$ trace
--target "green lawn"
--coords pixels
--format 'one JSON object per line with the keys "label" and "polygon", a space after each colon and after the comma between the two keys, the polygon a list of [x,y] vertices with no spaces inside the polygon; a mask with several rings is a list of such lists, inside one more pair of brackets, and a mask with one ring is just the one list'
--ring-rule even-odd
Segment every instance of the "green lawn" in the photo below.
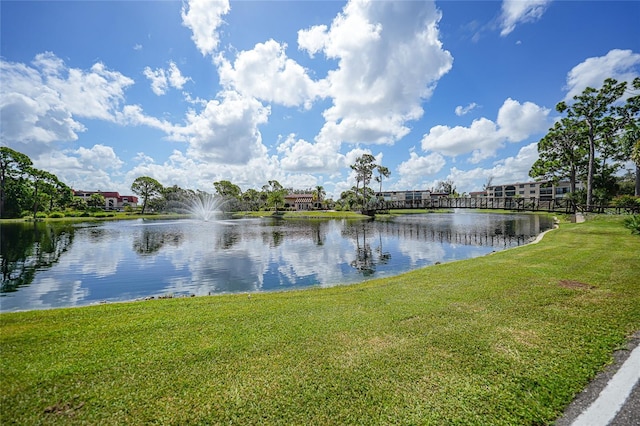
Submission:
{"label": "green lawn", "polygon": [[276,293],[173,299],[0,315],[0,424],[80,423],[93,424],[429,424],[537,425],[553,423],[568,403],[611,358],[611,353],[622,345],[626,337],[640,328],[640,237],[631,235],[618,218],[601,218],[581,224],[562,224],[558,230],[547,233],[541,242],[479,258],[434,266],[393,277],[348,286]]}

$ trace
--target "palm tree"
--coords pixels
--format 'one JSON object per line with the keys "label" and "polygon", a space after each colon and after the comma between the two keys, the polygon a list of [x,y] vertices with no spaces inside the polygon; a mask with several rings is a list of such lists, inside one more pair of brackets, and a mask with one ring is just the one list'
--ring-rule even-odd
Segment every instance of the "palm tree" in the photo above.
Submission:
{"label": "palm tree", "polygon": [[635,195],[640,197],[640,139],[635,142],[631,154],[631,160],[635,163],[636,167]]}
{"label": "palm tree", "polygon": [[316,203],[319,209],[322,205],[324,197],[326,194],[325,190],[324,190],[323,186],[318,185],[314,191],[313,192],[313,199],[315,205]]}
{"label": "palm tree", "polygon": [[379,175],[375,177],[375,181],[380,183],[380,188],[379,192],[381,195],[382,191],[382,185],[383,177],[385,178],[389,178],[390,174],[390,172],[388,168],[384,166],[380,165],[379,164],[376,168],[379,174]]}

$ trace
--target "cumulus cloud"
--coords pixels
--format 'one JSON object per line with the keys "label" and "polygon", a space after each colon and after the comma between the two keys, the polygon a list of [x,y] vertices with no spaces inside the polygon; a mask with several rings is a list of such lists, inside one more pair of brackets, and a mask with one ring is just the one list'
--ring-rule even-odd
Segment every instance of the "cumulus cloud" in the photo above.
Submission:
{"label": "cumulus cloud", "polygon": [[493,184],[504,184],[520,182],[527,182],[531,180],[528,175],[532,165],[538,158],[537,143],[531,143],[521,148],[515,156],[506,158],[496,162],[491,168],[477,168],[470,170],[464,171],[452,166],[450,174],[447,177],[455,182],[458,191],[465,192],[480,191],[488,178],[493,178]]}
{"label": "cumulus cloud", "polygon": [[410,131],[405,122],[420,118],[423,113],[421,101],[430,97],[437,81],[452,68],[452,55],[442,47],[437,26],[441,16],[432,2],[399,2],[351,1],[333,21],[330,28],[322,25],[298,32],[298,46],[312,55],[323,52],[327,58],[338,59],[338,68],[328,71],[324,95],[332,99],[333,105],[323,113],[326,122],[317,138],[321,140],[333,140],[356,143],[381,143],[392,144]]}
{"label": "cumulus cloud", "polygon": [[251,158],[263,155],[262,137],[258,129],[259,125],[267,122],[271,108],[263,106],[257,99],[245,97],[234,91],[227,91],[219,94],[217,99],[209,101],[201,112],[190,111],[186,116],[187,123],[184,127],[175,129],[176,138],[181,137],[189,143],[188,155],[201,161],[224,162],[234,164],[246,164]]}
{"label": "cumulus cloud", "polygon": [[190,0],[183,6],[181,14],[184,26],[188,27],[193,32],[192,39],[203,56],[214,53],[218,47],[219,41],[218,29],[223,23],[222,16],[228,13],[230,9],[228,0]]}
{"label": "cumulus cloud", "polygon": [[75,150],[52,151],[44,155],[32,158],[36,167],[46,170],[54,174],[72,188],[86,190],[105,190],[117,187],[121,191],[126,189],[113,180],[119,174],[124,162],[120,159],[111,146],[97,144],[89,148],[81,147]]}
{"label": "cumulus cloud", "polygon": [[499,18],[501,30],[500,36],[506,36],[512,32],[518,24],[523,23],[534,22],[540,19],[551,2],[551,0],[504,0],[502,4],[502,10],[500,18]]}
{"label": "cumulus cloud", "polygon": [[422,150],[436,152],[453,157],[472,152],[471,163],[477,163],[484,159],[494,156],[499,148],[503,146],[505,142],[520,142],[534,134],[546,131],[550,124],[548,120],[549,110],[529,102],[522,104],[517,101],[507,98],[498,112],[497,123],[484,117],[473,121],[470,127],[457,126],[451,127],[442,125],[434,126],[422,139]]}
{"label": "cumulus cloud", "polygon": [[46,86],[59,94],[61,100],[73,115],[80,117],[113,121],[116,113],[124,100],[124,90],[135,82],[131,79],[116,71],[108,70],[105,65],[99,62],[95,64],[87,71],[75,68],[67,68],[62,61],[50,52],[37,55],[33,63],[35,67],[40,69]]}
{"label": "cumulus cloud", "polygon": [[565,100],[571,100],[575,96],[581,94],[586,87],[600,88],[606,78],[611,77],[619,81],[625,81],[630,82],[640,74],[640,54],[629,50],[613,49],[604,56],[587,58],[587,59],[570,70],[567,76],[567,82],[565,89],[567,92]]}
{"label": "cumulus cloud", "polygon": [[457,106],[455,109],[455,113],[457,116],[461,116],[465,115],[474,109],[479,106],[474,102],[473,102],[465,106]]}
{"label": "cumulus cloud", "polygon": [[[67,67],[64,62],[52,53],[48,52],[36,56],[31,65],[8,62],[0,59],[0,77],[2,81],[0,88],[0,119],[2,139],[8,144],[29,143],[45,150],[48,143],[56,141],[73,141],[78,139],[78,133],[86,130],[85,126],[78,120],[82,118],[100,119],[114,122],[124,99],[124,92],[128,86],[133,85],[133,80],[117,72],[108,70],[102,63],[95,63],[89,71]],[[38,154],[32,150],[31,155]]]}
{"label": "cumulus cloud", "polygon": [[277,146],[277,151],[281,156],[281,164],[284,170],[291,171],[321,172],[334,171],[346,165],[344,155],[338,153],[339,148],[339,144],[332,144],[327,142],[313,143],[307,141],[303,139],[296,139],[294,134],[290,134]]}
{"label": "cumulus cloud", "polygon": [[191,79],[187,77],[184,77],[178,67],[174,62],[170,62],[167,70],[160,68],[153,70],[149,67],[145,67],[143,73],[151,82],[152,91],[159,96],[165,94],[169,87],[172,87],[178,89],[182,89],[185,83]]}
{"label": "cumulus cloud", "polygon": [[321,83],[314,82],[308,75],[304,68],[286,55],[286,44],[281,44],[271,39],[264,43],[258,43],[252,50],[239,52],[233,64],[220,55],[217,60],[221,84],[228,88],[236,90],[246,96],[255,97],[264,101],[277,103],[286,106],[303,106],[310,109],[312,101],[319,95]]}
{"label": "cumulus cloud", "polygon": [[424,184],[428,176],[436,175],[445,165],[446,161],[443,156],[438,153],[434,153],[424,156],[419,156],[416,152],[411,152],[409,159],[399,164],[397,168],[400,177],[398,181],[397,186],[404,188],[413,188]]}

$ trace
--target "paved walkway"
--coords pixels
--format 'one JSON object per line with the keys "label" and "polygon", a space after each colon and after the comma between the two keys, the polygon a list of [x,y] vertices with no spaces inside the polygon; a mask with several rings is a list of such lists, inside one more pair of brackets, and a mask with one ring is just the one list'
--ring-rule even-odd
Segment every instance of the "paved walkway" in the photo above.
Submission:
{"label": "paved walkway", "polygon": [[578,395],[574,401],[567,407],[563,416],[556,422],[556,426],[640,426],[640,331],[633,335],[628,344],[626,349],[614,352],[614,362],[594,379],[586,389]]}

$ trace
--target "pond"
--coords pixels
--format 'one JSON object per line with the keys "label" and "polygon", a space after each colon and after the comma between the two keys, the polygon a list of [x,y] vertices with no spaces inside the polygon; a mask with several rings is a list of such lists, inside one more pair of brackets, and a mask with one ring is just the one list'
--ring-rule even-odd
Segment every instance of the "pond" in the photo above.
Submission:
{"label": "pond", "polygon": [[386,221],[244,219],[190,220],[144,220],[74,223],[13,223],[0,225],[0,265],[2,269],[0,308],[2,312],[74,306],[149,298],[269,291],[353,283],[368,279],[393,275],[432,264],[480,256],[496,251],[528,243],[553,225],[552,217],[538,215],[459,212],[400,216]]}

